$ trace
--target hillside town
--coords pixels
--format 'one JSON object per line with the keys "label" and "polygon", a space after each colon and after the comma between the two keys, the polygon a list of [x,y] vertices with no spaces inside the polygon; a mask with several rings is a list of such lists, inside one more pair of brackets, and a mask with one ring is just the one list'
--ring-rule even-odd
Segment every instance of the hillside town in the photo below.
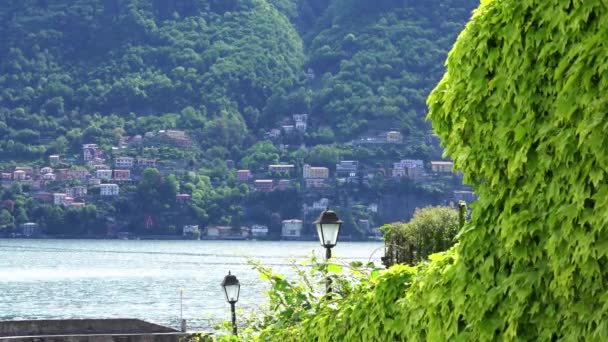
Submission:
{"label": "hillside town", "polygon": [[[183,160],[161,159],[137,155],[143,146],[168,146],[179,149],[191,149],[194,143],[185,130],[168,129],[129,137],[120,137],[118,145],[105,150],[96,143],[83,143],[79,157],[49,155],[43,166],[18,166],[0,171],[2,186],[7,189],[17,183],[27,190],[27,195],[42,205],[66,208],[83,208],[88,204],[97,204],[115,201],[138,185],[145,170],[155,168],[161,175],[184,174],[188,169]],[[342,186],[369,185],[379,179],[389,182],[405,181],[423,187],[447,180],[454,185],[450,196],[443,198],[442,204],[448,205],[462,199],[471,203],[475,198],[475,194],[461,184],[461,175],[453,171],[453,162],[444,160],[403,159],[390,161],[391,168],[374,168],[357,160],[339,160],[331,170],[326,166],[282,162],[265,165],[257,169],[238,168],[234,160],[223,160],[229,173],[233,173],[237,182],[247,187],[249,193],[270,193],[296,189],[303,194],[304,199],[298,216],[280,218],[280,239],[295,240],[312,238],[311,230],[307,229],[316,215],[321,211],[336,204],[332,203],[333,193]],[[263,222],[248,222],[251,224],[206,225],[193,220],[176,228],[172,238],[205,239],[264,239],[269,237],[269,226]],[[351,203],[365,214],[355,222],[368,238],[377,238],[381,235],[376,224],[368,218],[378,214],[381,203],[371,202]],[[292,124],[268,131],[266,135],[281,149],[290,148],[281,142],[281,136],[288,136],[294,132],[305,132],[307,127],[307,114],[294,114]],[[20,222],[11,232],[11,236],[35,237],[45,235],[44,225],[37,222]],[[378,136],[361,139],[352,143],[361,144],[402,144],[403,139],[399,131],[387,131]],[[137,235],[124,230],[120,223],[109,217],[106,238],[133,238]],[[175,194],[175,203],[182,207],[189,207],[193,193],[180,192]],[[142,225],[148,228],[155,224],[153,214],[144,218]],[[9,199],[1,204],[5,210],[12,212],[15,208]]]}

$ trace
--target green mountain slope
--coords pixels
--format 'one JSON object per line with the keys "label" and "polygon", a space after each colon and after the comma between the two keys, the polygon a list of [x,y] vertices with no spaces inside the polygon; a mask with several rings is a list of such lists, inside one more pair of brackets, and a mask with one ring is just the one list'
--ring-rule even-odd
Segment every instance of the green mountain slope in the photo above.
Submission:
{"label": "green mountain slope", "polygon": [[[300,38],[285,17],[263,0],[201,2],[175,1],[170,9],[164,1],[112,1],[80,0],[75,2],[57,1],[7,1],[0,6],[2,44],[0,50],[0,77],[2,121],[10,128],[9,138],[27,144],[36,133],[53,138],[63,135],[71,128],[86,128],[91,125],[121,127],[133,134],[156,128],[176,127],[200,130],[213,118],[222,118],[229,125],[243,126],[243,119],[250,129],[255,129],[260,119],[259,110],[277,88],[290,88],[300,73],[304,60]],[[106,116],[116,114],[112,120],[94,119],[86,115],[96,113]],[[158,120],[154,118],[169,113],[179,113],[170,120]],[[178,114],[186,107],[193,107],[187,114]],[[138,116],[149,117],[143,120],[133,120]],[[31,134],[23,136],[26,129],[32,130]],[[4,146],[5,153],[10,152],[9,146]]]}

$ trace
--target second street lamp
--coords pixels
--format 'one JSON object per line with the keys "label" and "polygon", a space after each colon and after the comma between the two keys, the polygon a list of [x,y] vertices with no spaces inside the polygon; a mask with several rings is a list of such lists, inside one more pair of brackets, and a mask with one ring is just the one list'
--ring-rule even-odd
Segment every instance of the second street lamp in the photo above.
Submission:
{"label": "second street lamp", "polygon": [[240,292],[240,284],[236,276],[232,275],[229,270],[229,274],[225,276],[221,284],[227,301],[231,306],[232,321],[233,329],[233,334],[237,336],[236,314],[235,309],[235,305],[239,298]]}
{"label": "second street lamp", "polygon": [[[328,261],[331,257],[331,250],[337,243],[337,241],[342,222],[334,211],[327,209],[321,213],[319,217],[315,222],[320,243],[326,250],[326,260]],[[330,298],[331,288],[331,279],[327,276],[327,290],[328,298]]]}

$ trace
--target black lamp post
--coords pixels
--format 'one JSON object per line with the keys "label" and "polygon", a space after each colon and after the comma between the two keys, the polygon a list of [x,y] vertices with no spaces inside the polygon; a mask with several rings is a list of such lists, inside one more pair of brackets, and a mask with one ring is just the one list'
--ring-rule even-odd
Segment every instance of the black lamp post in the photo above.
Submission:
{"label": "black lamp post", "polygon": [[[326,250],[326,260],[331,259],[331,250],[337,243],[338,236],[342,223],[335,212],[328,209],[321,213],[317,221],[314,222],[316,226],[319,239],[321,244]],[[331,292],[331,279],[327,276],[327,290],[328,298],[331,298],[330,294]]]}
{"label": "black lamp post", "polygon": [[236,314],[235,309],[235,305],[239,298],[240,290],[240,284],[236,276],[232,275],[229,270],[229,274],[225,276],[221,284],[227,301],[231,306],[232,320],[233,330],[233,334],[237,336]]}

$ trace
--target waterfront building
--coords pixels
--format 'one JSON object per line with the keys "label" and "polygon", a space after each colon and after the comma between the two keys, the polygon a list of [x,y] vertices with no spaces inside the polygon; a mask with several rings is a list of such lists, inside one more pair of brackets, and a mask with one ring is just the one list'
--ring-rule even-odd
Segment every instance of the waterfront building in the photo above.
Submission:
{"label": "waterfront building", "polygon": [[100,195],[103,196],[118,196],[119,194],[119,186],[116,184],[100,184]]}
{"label": "waterfront building", "polygon": [[252,225],[251,228],[251,236],[254,238],[259,238],[266,237],[269,231],[267,226],[265,225]]}
{"label": "waterfront building", "polygon": [[193,237],[199,235],[200,237],[200,233],[199,226],[197,225],[184,225],[183,228],[183,236],[186,237]]}
{"label": "waterfront building", "polygon": [[232,235],[232,227],[228,226],[208,226],[206,230],[206,236],[209,237],[213,238],[228,237]]}
{"label": "waterfront building", "polygon": [[288,220],[282,220],[282,232],[281,237],[289,239],[296,239],[302,237],[303,221],[298,219],[292,219]]}
{"label": "waterfront building", "polygon": [[35,236],[39,234],[39,226],[37,223],[29,222],[28,223],[24,223],[20,225],[21,233],[24,237],[30,237]]}

